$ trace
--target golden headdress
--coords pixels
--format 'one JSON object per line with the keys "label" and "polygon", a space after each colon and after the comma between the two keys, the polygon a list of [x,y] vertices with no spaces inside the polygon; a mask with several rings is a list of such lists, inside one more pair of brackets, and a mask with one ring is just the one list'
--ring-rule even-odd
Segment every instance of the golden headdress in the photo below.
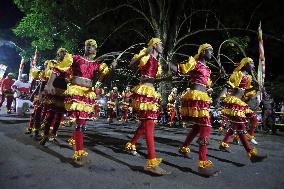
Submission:
{"label": "golden headdress", "polygon": [[149,48],[150,47],[154,47],[156,44],[161,43],[161,39],[159,38],[152,38],[148,43]]}
{"label": "golden headdress", "polygon": [[237,66],[234,71],[238,71],[242,69],[247,63],[252,62],[253,62],[253,59],[249,58],[250,57],[246,57],[242,59],[240,63],[235,66]]}
{"label": "golden headdress", "polygon": [[85,45],[92,45],[93,47],[93,45],[97,47],[97,43],[96,40],[92,39],[89,39],[85,41]]}
{"label": "golden headdress", "polygon": [[207,43],[200,45],[198,49],[198,55],[197,53],[194,57],[195,60],[199,59],[200,54],[203,50],[211,48],[212,49],[213,49],[212,45],[211,45]]}

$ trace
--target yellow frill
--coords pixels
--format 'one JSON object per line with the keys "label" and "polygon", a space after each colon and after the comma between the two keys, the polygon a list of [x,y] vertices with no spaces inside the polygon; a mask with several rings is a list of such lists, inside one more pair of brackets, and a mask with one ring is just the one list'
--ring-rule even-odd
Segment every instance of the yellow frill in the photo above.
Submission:
{"label": "yellow frill", "polygon": [[136,151],[136,145],[132,144],[129,142],[125,145],[125,150],[130,151]]}
{"label": "yellow frill", "polygon": [[70,138],[69,138],[67,142],[68,142],[69,145],[75,145],[75,141],[72,137]]}
{"label": "yellow frill", "polygon": [[210,116],[209,111],[210,110],[204,109],[199,109],[199,110],[194,108],[188,107],[182,107],[182,115],[193,117],[208,117]]}
{"label": "yellow frill", "polygon": [[249,140],[256,139],[256,137],[247,133],[246,136],[248,139]]}
{"label": "yellow frill", "polygon": [[185,100],[198,100],[205,101],[210,103],[212,102],[212,98],[209,97],[207,93],[202,91],[196,90],[187,90],[185,94],[184,94],[182,98],[183,102]]}
{"label": "yellow frill", "polygon": [[96,97],[96,95],[94,91],[90,88],[85,87],[71,84],[68,84],[67,89],[65,92],[65,95],[77,95],[86,97],[90,99],[95,99]]}
{"label": "yellow frill", "polygon": [[[157,99],[161,96],[158,92],[157,93],[155,89],[152,85],[144,84],[140,84],[136,86],[132,89],[132,92],[137,94],[149,97],[157,98]],[[136,101],[135,98],[132,102],[132,105],[134,109],[139,110],[151,110],[156,111],[159,109],[159,105],[158,103],[146,102],[140,101]]]}
{"label": "yellow frill", "polygon": [[152,97],[159,98],[161,96],[158,92],[157,93],[155,89],[152,85],[144,84],[140,84],[136,86],[132,89],[132,92],[140,95],[144,95],[148,97]]}
{"label": "yellow frill", "polygon": [[94,111],[94,106],[92,105],[87,105],[86,103],[82,102],[76,102],[72,101],[74,102],[66,102],[65,104],[65,108],[68,112],[69,111],[75,110],[82,111],[90,113]]}
{"label": "yellow frill", "polygon": [[84,150],[77,150],[79,151],[75,151],[73,157],[73,159],[77,160],[77,159],[82,156],[86,156],[89,154]]}
{"label": "yellow frill", "polygon": [[156,77],[160,77],[162,74],[162,67],[159,61],[158,64],[158,69],[156,75]]}
{"label": "yellow frill", "polygon": [[213,163],[209,160],[201,161],[201,159],[198,163],[198,167],[204,168],[208,167],[212,167],[213,165]]}
{"label": "yellow frill", "polygon": [[52,72],[52,68],[53,69],[56,62],[55,60],[47,60],[45,64],[47,65],[45,69],[40,75],[41,78],[49,78]]}
{"label": "yellow frill", "polygon": [[245,112],[245,111],[238,110],[226,109],[222,109],[222,113],[226,115],[234,116],[241,117],[246,117]]}
{"label": "yellow frill", "polygon": [[[234,88],[238,88],[240,84],[243,77],[243,73],[240,71],[234,71],[230,77],[228,82],[227,83],[230,87]],[[252,77],[251,75],[247,75],[248,79],[248,85],[247,83],[246,89],[250,89],[254,86],[251,85]],[[252,92],[248,93],[249,94]],[[253,91],[252,94],[254,93]]]}
{"label": "yellow frill", "polygon": [[241,100],[241,99],[234,96],[228,96],[224,99],[224,103],[235,104],[241,106],[247,106],[247,104]]}
{"label": "yellow frill", "polygon": [[257,154],[257,150],[254,146],[250,151],[249,153],[248,151],[248,156],[250,159],[252,155],[253,156]]}
{"label": "yellow frill", "polygon": [[38,79],[39,78],[40,70],[37,69],[33,67],[30,72],[33,79]]}
{"label": "yellow frill", "polygon": [[145,167],[146,165],[146,169],[147,167],[149,169],[157,166],[162,162],[162,158],[155,158],[147,160]]}
{"label": "yellow frill", "polygon": [[189,152],[191,151],[189,147],[188,147],[183,146],[179,148],[179,151],[185,154],[191,153]]}
{"label": "yellow frill", "polygon": [[101,65],[100,63],[99,72],[101,77],[102,77],[106,76],[109,72],[109,68],[108,68],[107,64],[103,63]]}
{"label": "yellow frill", "polygon": [[229,144],[222,141],[220,142],[220,146],[221,146],[225,148],[229,148],[230,147]]}
{"label": "yellow frill", "polygon": [[67,53],[64,57],[64,59],[62,61],[58,62],[59,63],[55,65],[55,68],[63,72],[66,72],[71,66],[73,62],[73,58],[71,54]]}
{"label": "yellow frill", "polygon": [[191,56],[190,56],[186,64],[179,64],[179,69],[181,70],[179,70],[182,74],[186,74],[195,68],[196,63],[195,59]]}
{"label": "yellow frill", "polygon": [[[150,55],[146,55],[148,56],[144,56],[140,59],[139,66],[139,67],[143,67],[148,61],[150,57]],[[133,60],[139,58],[141,56],[146,54],[147,48],[143,48],[139,53],[134,55],[132,59]]]}

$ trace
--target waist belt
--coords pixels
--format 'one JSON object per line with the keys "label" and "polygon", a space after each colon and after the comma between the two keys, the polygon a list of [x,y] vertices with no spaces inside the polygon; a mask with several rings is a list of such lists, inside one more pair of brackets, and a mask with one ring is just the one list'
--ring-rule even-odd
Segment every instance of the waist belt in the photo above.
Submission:
{"label": "waist belt", "polygon": [[206,88],[207,89],[205,85],[194,83],[191,85],[191,87],[193,90],[197,90],[201,91],[206,92]]}
{"label": "waist belt", "polygon": [[91,79],[86,78],[82,77],[74,76],[72,79],[71,83],[74,84],[85,87],[90,88],[92,87],[92,83],[93,83]]}

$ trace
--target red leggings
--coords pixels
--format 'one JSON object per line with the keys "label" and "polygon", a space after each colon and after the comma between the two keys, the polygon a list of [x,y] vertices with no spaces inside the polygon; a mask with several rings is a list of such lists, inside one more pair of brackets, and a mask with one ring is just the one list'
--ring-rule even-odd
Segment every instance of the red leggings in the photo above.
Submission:
{"label": "red leggings", "polygon": [[152,159],[156,157],[155,154],[154,137],[154,129],[155,125],[154,124],[154,120],[150,120],[150,119],[148,120],[143,120],[141,121],[141,125],[137,128],[136,132],[133,138],[130,142],[132,143],[130,144],[136,144],[138,140],[145,131],[145,136],[147,145],[148,155],[148,159]]}
{"label": "red leggings", "polygon": [[128,118],[128,108],[123,108],[123,117],[121,117],[125,120],[129,119]]}
{"label": "red leggings", "polygon": [[170,111],[170,118],[169,122],[172,123],[173,123],[175,115],[175,111]]}
{"label": "red leggings", "polygon": [[0,107],[2,107],[3,102],[4,104],[5,98],[5,96],[7,100],[6,104],[7,110],[11,110],[11,107],[14,97],[12,96],[2,94],[2,95],[0,103]]}
{"label": "red leggings", "polygon": [[250,127],[249,134],[252,136],[254,136],[255,127],[256,127],[258,121],[256,117],[256,115],[255,115],[251,117],[250,120]]}
{"label": "red leggings", "polygon": [[86,123],[86,120],[82,119],[78,119],[76,120],[77,128],[73,127],[73,138],[75,141],[75,147],[76,151],[81,150],[85,149],[84,148],[84,131],[79,127],[83,127]]}
{"label": "red leggings", "polygon": [[[231,123],[231,129],[228,130],[226,134],[224,139],[223,140],[224,143],[228,143],[230,139],[234,132],[235,131],[239,130],[242,131],[246,131],[246,125],[243,123]],[[247,138],[243,132],[241,133],[242,132],[238,133],[237,132],[237,137],[238,135],[246,151],[249,152],[252,148],[249,143],[247,139]]]}
{"label": "red leggings", "polygon": [[36,128],[34,129],[38,129],[40,128],[41,120],[42,122],[41,118],[43,114],[44,116],[44,113],[42,113],[43,108],[42,104],[36,103],[38,104],[33,105],[36,107],[30,117],[29,128],[31,129]]}
{"label": "red leggings", "polygon": [[64,113],[59,113],[51,111],[50,111],[46,113],[46,116],[44,122],[44,135],[47,136],[49,135],[49,131],[51,126],[53,126],[52,134],[55,135],[56,135],[56,133],[60,125],[60,124],[64,117]]}
{"label": "red leggings", "polygon": [[208,139],[209,141],[209,136],[211,131],[211,127],[206,126],[202,126],[195,124],[191,130],[188,134],[185,141],[184,140],[183,146],[185,147],[189,146],[189,145],[199,132],[199,137],[198,141],[199,145],[199,160],[204,161],[206,160],[207,149]]}

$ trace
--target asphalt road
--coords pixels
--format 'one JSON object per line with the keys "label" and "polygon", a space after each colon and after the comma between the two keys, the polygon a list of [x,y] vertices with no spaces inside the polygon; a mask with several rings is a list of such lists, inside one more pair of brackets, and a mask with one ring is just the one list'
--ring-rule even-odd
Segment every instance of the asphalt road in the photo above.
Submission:
{"label": "asphalt road", "polygon": [[221,168],[221,174],[217,177],[205,178],[197,174],[198,147],[194,139],[192,146],[191,158],[184,158],[177,153],[177,148],[185,138],[186,134],[190,128],[169,128],[162,126],[155,127],[155,141],[157,156],[164,159],[162,167],[171,171],[172,175],[160,176],[155,176],[143,170],[146,159],[147,150],[144,138],[139,139],[138,150],[142,157],[132,156],[123,150],[124,145],[132,137],[137,125],[134,121],[123,126],[119,121],[112,125],[105,124],[105,120],[99,120],[95,122],[89,122],[86,136],[85,145],[92,163],[83,167],[76,166],[71,159],[73,151],[66,141],[71,134],[71,127],[61,127],[58,133],[59,144],[47,143],[46,147],[42,147],[30,136],[24,134],[24,130],[28,123],[28,119],[22,119],[9,116],[0,115],[0,189],[29,188],[64,188],[68,189],[93,188],[105,189],[152,188],[158,189],[211,188],[225,189],[229,188],[268,189],[284,188],[284,132],[277,136],[256,133],[259,153],[268,154],[270,158],[260,163],[252,164],[247,157],[244,148],[240,145],[231,145],[232,153],[225,153],[218,150],[218,142],[224,137],[213,130],[211,136],[211,143],[208,150],[208,159],[212,160],[216,168]]}

